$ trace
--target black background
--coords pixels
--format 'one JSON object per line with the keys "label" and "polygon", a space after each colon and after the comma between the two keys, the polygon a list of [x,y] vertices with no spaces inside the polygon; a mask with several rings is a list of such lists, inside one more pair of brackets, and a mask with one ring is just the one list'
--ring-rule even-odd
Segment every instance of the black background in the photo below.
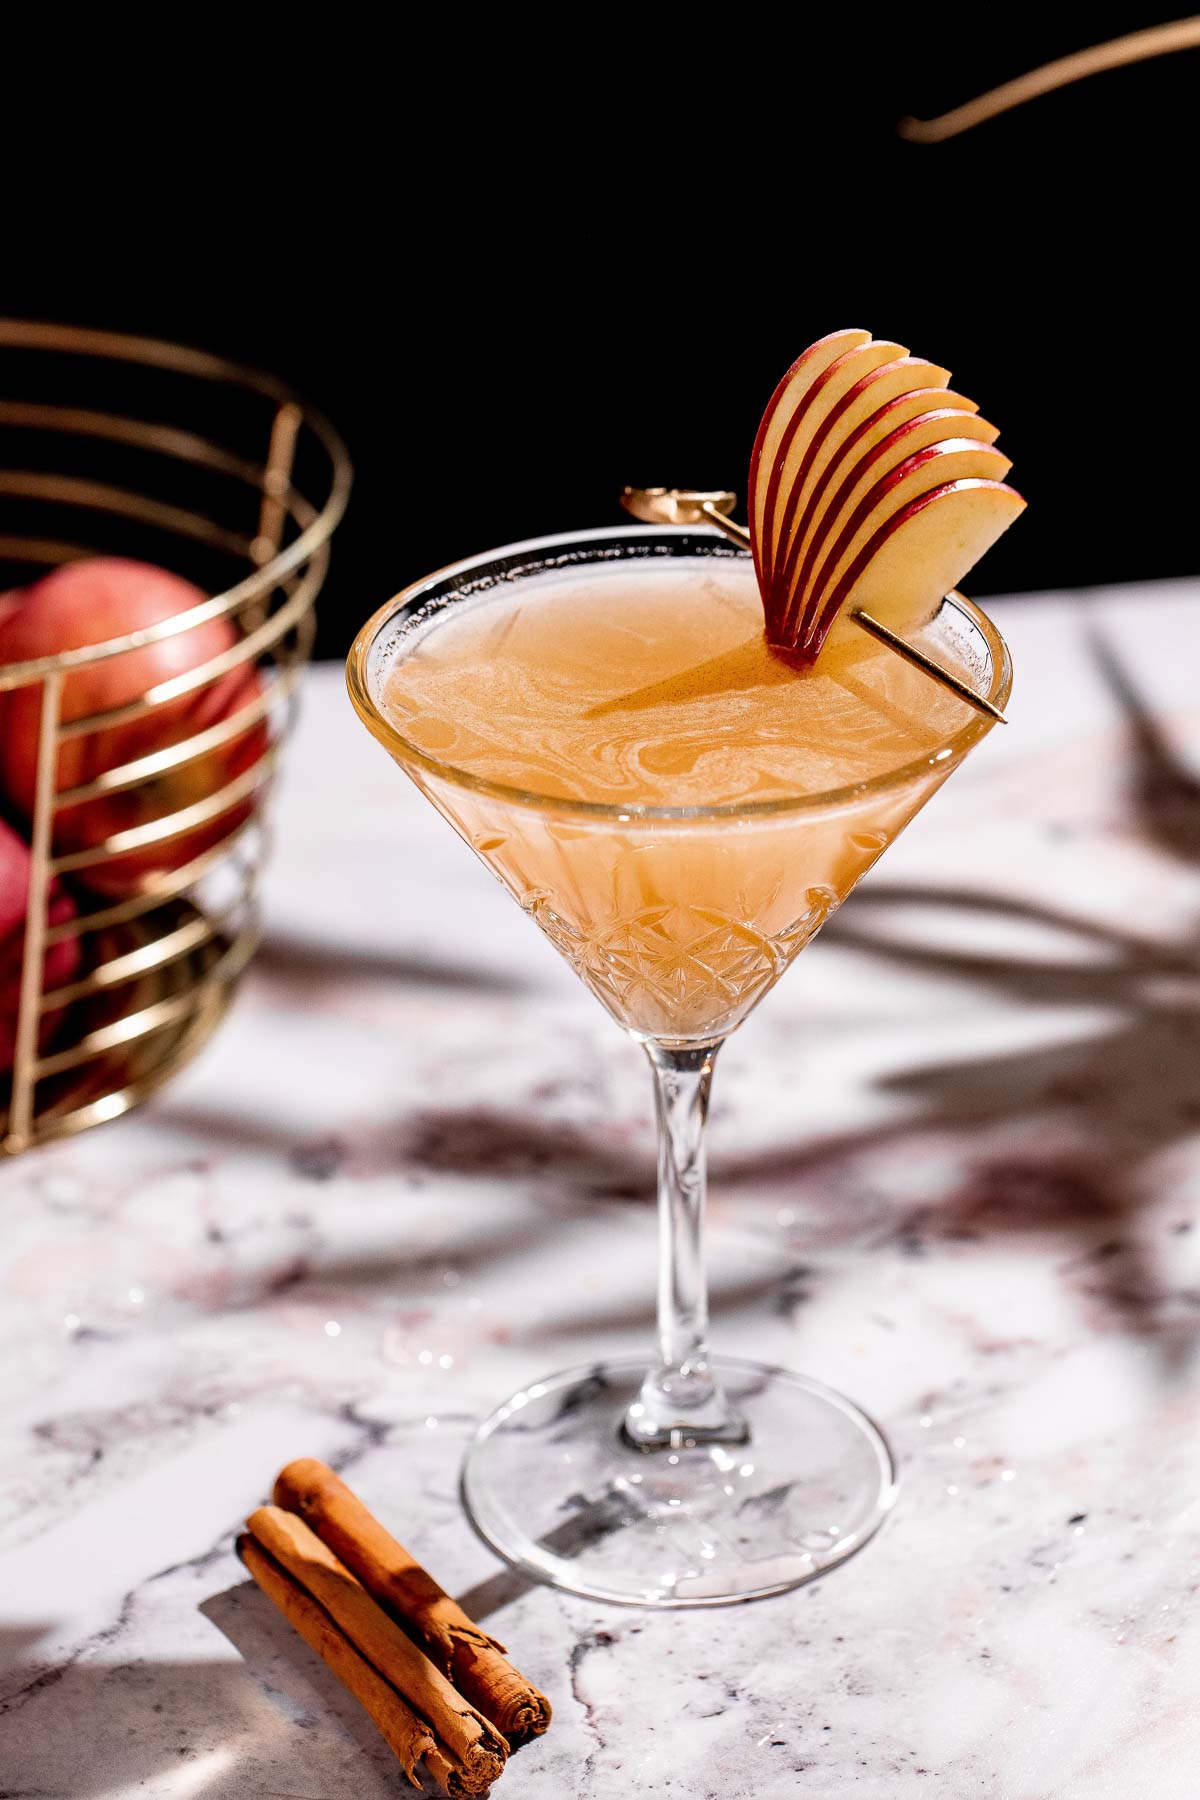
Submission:
{"label": "black background", "polygon": [[943,364],[997,425],[1030,509],[969,583],[977,594],[1191,573],[1198,350],[1195,301],[1197,56],[1192,53],[1101,76],[934,148],[900,141],[896,118],[933,115],[1048,58],[1173,15],[1134,7],[1077,14],[933,7],[876,11],[771,14],[549,13],[538,26],[498,13],[486,29],[467,14],[429,18],[278,14],[265,30],[197,14],[165,38],[68,25],[12,54],[0,131],[5,178],[0,311],[150,332],[206,346],[277,371],[325,409],[349,441],[358,480],[322,607],[321,651],[341,654],[360,620],[407,581],[456,557],[522,536],[613,521],[622,482],[743,486],[756,420],[777,378],[803,345],[832,328],[858,324]]}

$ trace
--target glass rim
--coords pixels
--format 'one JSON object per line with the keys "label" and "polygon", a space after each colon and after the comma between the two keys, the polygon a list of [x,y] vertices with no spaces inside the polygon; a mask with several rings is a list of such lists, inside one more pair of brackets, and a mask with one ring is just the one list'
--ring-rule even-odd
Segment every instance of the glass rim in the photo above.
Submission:
{"label": "glass rim", "polygon": [[[572,816],[626,824],[639,820],[681,824],[722,818],[749,820],[831,809],[912,782],[948,763],[958,762],[991,728],[992,721],[973,711],[968,722],[934,749],[878,775],[818,793],[749,802],[735,801],[715,805],[669,806],[590,801],[543,793],[488,779],[429,755],[404,736],[384,713],[371,692],[368,670],[369,655],[381,634],[451,577],[480,576],[490,567],[522,554],[607,542],[660,543],[665,550],[684,539],[730,556],[741,556],[714,527],[640,525],[575,531],[522,540],[450,563],[408,585],[371,615],[357,633],[347,659],[346,676],[350,701],[368,729],[404,768],[410,765],[444,782],[515,805]],[[957,607],[985,639],[992,659],[992,679],[987,698],[1002,708],[1012,688],[1012,665],[1006,641],[986,613],[958,590],[951,590],[942,601]]]}

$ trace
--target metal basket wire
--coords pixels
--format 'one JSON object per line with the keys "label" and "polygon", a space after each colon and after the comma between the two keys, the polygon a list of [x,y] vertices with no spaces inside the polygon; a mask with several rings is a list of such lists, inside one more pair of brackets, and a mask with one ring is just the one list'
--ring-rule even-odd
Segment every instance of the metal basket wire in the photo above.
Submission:
{"label": "metal basket wire", "polygon": [[[152,339],[49,324],[1,320],[0,445],[0,558],[22,582],[54,565],[100,552],[144,557],[194,581],[213,598],[126,636],[0,669],[0,692],[37,685],[40,695],[33,814],[24,824],[31,860],[10,1077],[0,1076],[0,1148],[9,1153],[117,1116],[145,1097],[195,1052],[219,1021],[258,938],[256,887],[266,848],[263,810],[314,633],[313,603],[326,574],[330,537],[346,506],[352,473],[343,444],[328,422],[274,379],[205,353]],[[155,708],[205,690],[250,663],[259,670],[249,702],[200,731],[104,770],[86,783],[58,790],[59,753],[66,743],[150,716]],[[81,718],[62,717],[64,684],[74,671],[217,621],[228,621],[236,635],[230,647],[122,705]],[[158,782],[168,772],[199,766],[255,731],[254,759],[199,799],[77,848],[56,845],[56,824],[67,808]],[[103,893],[102,866],[147,850],[165,859],[127,893]],[[45,979],[46,953],[73,938],[81,955],[71,981],[53,987]],[[170,860],[170,842],[213,836],[227,816],[231,829],[180,865]],[[73,916],[53,918],[54,884],[75,884]],[[33,466],[29,446],[52,468]]]}

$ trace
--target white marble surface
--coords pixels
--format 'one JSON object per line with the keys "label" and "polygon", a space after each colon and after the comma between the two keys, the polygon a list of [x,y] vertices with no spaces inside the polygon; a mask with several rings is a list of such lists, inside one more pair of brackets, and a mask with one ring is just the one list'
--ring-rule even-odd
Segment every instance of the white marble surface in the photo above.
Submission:
{"label": "white marble surface", "polygon": [[[0,1170],[0,1795],[41,1800],[365,1800],[402,1791],[397,1767],[335,1684],[241,1575],[232,1535],[290,1455],[331,1457],[448,1584],[482,1612],[557,1706],[552,1733],[514,1758],[498,1795],[689,1800],[896,1800],[976,1794],[1002,1800],[1192,1800],[1200,1786],[1200,1435],[1196,1432],[1200,1309],[1200,587],[1175,584],[998,606],[1019,667],[1012,726],[991,736],[723,1055],[713,1125],[713,1309],[719,1347],[795,1365],[857,1396],[885,1423],[903,1462],[903,1499],[883,1535],[846,1568],[789,1597],[709,1614],[648,1616],[523,1587],[476,1541],[457,1507],[455,1469],[473,1418],[527,1377],[647,1343],[652,1301],[651,1118],[641,1058],[352,719],[333,668],[315,674],[282,795],[266,949],[231,1017],[195,1067],[139,1115]],[[1104,643],[1125,671],[1125,690],[1101,669]]]}

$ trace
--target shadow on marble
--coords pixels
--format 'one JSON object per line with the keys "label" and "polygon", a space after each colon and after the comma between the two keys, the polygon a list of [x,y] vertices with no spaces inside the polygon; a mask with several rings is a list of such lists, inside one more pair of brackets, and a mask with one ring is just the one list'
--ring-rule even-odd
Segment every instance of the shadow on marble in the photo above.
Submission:
{"label": "shadow on marble", "polygon": [[[875,940],[863,926],[842,927],[837,941],[884,956],[892,963],[971,979],[1017,1002],[1070,1005],[1118,1015],[1089,1037],[1039,1049],[926,1065],[889,1076],[882,1085],[914,1106],[903,1135],[1002,1126],[1015,1148],[1003,1156],[980,1154],[960,1191],[941,1207],[914,1210],[904,1223],[907,1232],[978,1238],[1039,1230],[1076,1233],[1080,1252],[1064,1271],[1071,1285],[1100,1312],[1094,1323],[1155,1340],[1164,1372],[1180,1372],[1190,1364],[1193,1342],[1200,1331],[1200,1292],[1171,1289],[1150,1246],[1139,1238],[1139,1213],[1155,1195],[1146,1173],[1157,1158],[1195,1136],[1200,1126],[1200,1004],[1171,996],[1183,971],[1194,982],[1199,970],[1176,950],[1164,952],[1079,922],[1079,930],[1106,942],[1115,960],[1098,968],[1014,962]],[[859,911],[922,903],[960,905],[977,912],[1000,905],[986,895],[878,887],[863,896]],[[1077,1148],[1023,1154],[1022,1139],[1047,1114],[1059,1116]],[[1021,915],[1060,927],[1074,922],[1049,909],[1012,908]],[[862,1148],[861,1137],[824,1145],[827,1155]],[[1182,1217],[1175,1228],[1186,1232],[1193,1221]]]}
{"label": "shadow on marble", "polygon": [[[298,1726],[289,1758],[272,1764],[272,1777],[290,1797],[293,1784],[312,1780],[310,1738],[313,1728],[335,1720],[339,1734],[352,1739],[357,1754],[387,1777],[387,1792],[410,1791],[405,1776],[370,1721],[313,1650],[305,1644],[253,1581],[245,1580],[206,1599],[197,1609],[225,1636],[243,1662],[243,1679],[270,1697],[275,1706]],[[204,1800],[248,1800],[244,1773],[240,1786],[234,1770],[226,1783],[202,1790]],[[419,1792],[441,1797],[441,1788],[427,1777]]]}
{"label": "shadow on marble", "polygon": [[[904,1134],[1003,1125],[1019,1147],[1023,1128],[1053,1110],[1072,1124],[1082,1152],[981,1159],[952,1203],[909,1218],[909,1229],[976,1238],[1004,1232],[1076,1230],[1080,1254],[1062,1270],[1070,1285],[1100,1312],[1095,1322],[1153,1340],[1164,1373],[1176,1375],[1189,1368],[1200,1325],[1200,1291],[1171,1288],[1149,1245],[1138,1240],[1138,1213],[1148,1199],[1146,1168],[1200,1129],[1200,926],[1183,941],[1164,944],[1063,911],[970,889],[882,883],[867,887],[826,930],[827,941],[886,959],[890,965],[971,982],[1012,1003],[1082,1009],[1109,1017],[1091,1036],[1038,1050],[932,1064],[891,1075],[882,1085],[915,1105]],[[1180,760],[1109,645],[1093,633],[1089,646],[1127,726],[1131,751],[1126,790],[1135,829],[1146,841],[1193,867],[1200,867],[1200,782]],[[876,933],[871,920],[918,908],[1066,934],[1104,958],[1087,962],[973,953]],[[859,1134],[820,1146],[826,1156],[864,1147]],[[1186,1233],[1194,1222],[1181,1218],[1173,1229]]]}
{"label": "shadow on marble", "polygon": [[216,1151],[246,1150],[285,1157],[292,1172],[319,1184],[343,1175],[355,1178],[434,1172],[483,1175],[493,1178],[547,1175],[583,1198],[654,1200],[653,1150],[625,1150],[575,1126],[538,1119],[536,1115],[477,1107],[424,1109],[389,1120],[377,1120],[351,1132],[303,1138],[295,1129],[264,1114],[218,1109],[168,1098],[159,1104],[158,1117],[173,1130],[191,1133]]}
{"label": "shadow on marble", "polygon": [[[756,1185],[777,1205],[780,1190],[877,1149],[896,1151],[942,1132],[994,1127],[1005,1147],[979,1147],[957,1192],[937,1206],[904,1208],[884,1228],[908,1254],[921,1254],[922,1238],[977,1240],[1041,1231],[1058,1251],[1065,1236],[1077,1242],[1061,1272],[1099,1326],[1153,1339],[1168,1374],[1187,1366],[1200,1325],[1200,1294],[1170,1287],[1163,1262],[1138,1228],[1149,1164],[1200,1129],[1200,946],[1196,940],[1165,944],[1046,905],[971,888],[870,884],[825,928],[826,941],[883,959],[892,967],[972,984],[1017,1008],[1035,1005],[1105,1016],[1089,1036],[1038,1049],[909,1066],[884,1078],[882,1088],[907,1102],[904,1119],[714,1158],[714,1185],[753,1204]],[[452,1249],[456,1262],[518,1260],[536,1252],[551,1227],[606,1201],[652,1203],[652,1153],[647,1145],[537,1114],[536,1107],[429,1109],[372,1122],[363,1131],[304,1140],[268,1117],[222,1114],[166,1101],[164,1118],[216,1145],[279,1155],[316,1185],[340,1176],[488,1175],[530,1184],[539,1210],[472,1228],[470,1242]],[[1147,840],[1200,868],[1200,781],[1183,765],[1107,643],[1093,636],[1091,650],[1127,725],[1130,750],[1127,786],[1134,825]],[[377,975],[462,986],[508,985],[504,977],[432,968],[397,957],[282,937],[266,946],[266,966],[279,972]],[[1078,954],[981,953],[953,947],[962,934],[951,928],[943,949],[926,922],[940,913],[956,929],[965,919],[1068,937]],[[290,1265],[284,1285],[334,1280],[368,1286],[429,1265],[397,1245],[395,1254],[342,1262],[316,1248]],[[774,1287],[785,1300],[791,1272],[781,1266],[715,1302],[736,1305]],[[642,1327],[651,1307],[623,1304],[618,1313],[571,1321],[577,1328]],[[1053,1113],[1075,1147],[1026,1150],[1032,1126]],[[898,916],[915,909],[926,915],[921,936],[908,943],[891,928]]]}
{"label": "shadow on marble", "polygon": [[[1020,1002],[1084,1007],[1120,1016],[1093,1037],[1037,1050],[906,1068],[887,1077],[882,1086],[909,1102],[904,1119],[714,1157],[714,1187],[752,1206],[759,1186],[773,1208],[790,1183],[801,1184],[875,1149],[903,1150],[938,1132],[995,1126],[1013,1148],[978,1152],[957,1192],[939,1204],[901,1209],[885,1229],[908,1254],[920,1254],[922,1239],[983,1239],[1036,1232],[1079,1239],[1068,1281],[1110,1327],[1158,1337],[1168,1368],[1185,1360],[1200,1322],[1200,1297],[1164,1296],[1163,1282],[1135,1236],[1141,1166],[1200,1128],[1200,1009],[1155,997],[1155,980],[1179,980],[1181,956],[1091,925],[1079,928],[1113,955],[1100,967],[967,954],[874,935],[869,915],[919,905],[1016,916],[1068,930],[1078,923],[1062,913],[1005,903],[973,891],[876,886],[856,900],[857,923],[828,927],[839,943],[926,972],[967,979]],[[653,1203],[651,1154],[524,1111],[438,1109],[374,1126],[369,1134],[305,1141],[266,1118],[219,1114],[169,1100],[163,1109],[171,1124],[217,1146],[281,1156],[314,1182],[311,1224],[318,1238],[273,1272],[246,1304],[309,1284],[371,1288],[418,1280],[452,1260],[459,1271],[528,1259],[544,1246],[548,1232],[611,1202]],[[472,1224],[464,1239],[426,1251],[404,1242],[402,1209],[397,1210],[397,1241],[372,1257],[349,1256],[319,1242],[321,1185],[338,1177],[394,1175],[418,1180],[424,1174],[505,1177],[531,1189],[511,1210]],[[779,1291],[782,1306],[794,1270],[782,1263],[713,1287],[714,1315]],[[574,1330],[648,1327],[653,1311],[649,1294],[571,1321]],[[1069,1122],[1087,1150],[1022,1151],[1031,1124],[1053,1110]],[[561,1327],[551,1318],[535,1334],[553,1336]]]}
{"label": "shadow on marble", "polygon": [[[651,1345],[655,1325],[656,1303],[648,1273],[641,1293],[611,1297],[610,1302],[588,1307],[580,1294],[562,1295],[561,1310],[553,1310],[547,1299],[544,1314],[512,1331],[512,1342],[531,1347],[543,1341],[561,1351],[564,1336],[628,1331],[637,1335],[641,1344]],[[708,1316],[718,1324],[724,1316],[747,1310],[757,1313],[766,1301],[774,1304],[774,1311],[782,1310],[781,1295],[792,1291],[795,1304],[801,1296],[794,1294],[796,1263],[771,1257],[768,1266],[731,1276],[722,1271],[710,1270],[708,1285]]]}
{"label": "shadow on marble", "polygon": [[1132,756],[1129,790],[1138,823],[1146,838],[1190,866],[1200,865],[1200,780],[1178,758],[1162,728],[1161,722],[1139,693],[1110,643],[1093,627],[1084,640],[1128,729]]}
{"label": "shadow on marble", "polygon": [[[45,1638],[51,1626],[47,1623],[22,1626],[4,1626],[0,1631],[0,1719],[4,1716],[26,1681],[38,1679],[38,1663],[33,1651]],[[0,1800],[4,1793],[0,1789]]]}
{"label": "shadow on marble", "polygon": [[[378,1758],[382,1747],[373,1726],[317,1656],[296,1635],[252,1581],[245,1581],[214,1595],[200,1605],[199,1611],[228,1639],[245,1664],[248,1676],[274,1696],[280,1696],[284,1665],[296,1664],[306,1683],[328,1700],[342,1722],[351,1721],[358,1744]],[[478,1607],[473,1617],[481,1619],[506,1607],[537,1585],[516,1571],[504,1570],[473,1588],[460,1604],[469,1600]],[[597,1531],[613,1528],[606,1512],[599,1526],[594,1518],[571,1521],[546,1541],[561,1554],[569,1555],[595,1539]],[[247,1789],[234,1786],[202,1790],[207,1800],[245,1800]],[[393,1775],[396,1793],[408,1790],[397,1764],[384,1754],[384,1765]],[[441,1789],[427,1777],[420,1792],[441,1797]]]}
{"label": "shadow on marble", "polygon": [[498,1570],[456,1597],[456,1602],[469,1617],[478,1623],[488,1619],[525,1596],[539,1585],[533,1579],[514,1568],[505,1567]]}
{"label": "shadow on marble", "polygon": [[582,1198],[653,1201],[655,1194],[653,1152],[649,1145],[626,1145],[571,1123],[540,1117],[536,1112],[475,1107],[426,1109],[398,1123],[390,1140],[397,1163],[441,1172],[497,1178],[527,1176],[552,1178],[564,1191]]}
{"label": "shadow on marble", "polygon": [[528,991],[530,983],[498,966],[448,964],[429,957],[407,957],[402,952],[347,943],[334,944],[272,930],[256,951],[255,968],[271,978],[302,981],[306,988],[323,983],[342,983],[363,978],[378,983],[465,990],[507,996]]}
{"label": "shadow on marble", "polygon": [[102,1800],[115,1792],[186,1793],[198,1800],[269,1800],[313,1800],[348,1787],[327,1787],[313,1753],[319,1739],[325,1775],[336,1778],[353,1758],[356,1800],[370,1800],[399,1792],[404,1783],[397,1765],[359,1708],[250,1584],[206,1603],[202,1609],[235,1646],[243,1659],[164,1661],[142,1658],[109,1663],[91,1655],[40,1669],[26,1632],[0,1631],[0,1663],[8,1668],[0,1704],[0,1794],[22,1800]]}
{"label": "shadow on marble", "polygon": [[[533,1185],[535,1205],[472,1226],[465,1243],[426,1251],[399,1246],[397,1255],[350,1259],[319,1246],[297,1257],[272,1282],[274,1294],[309,1283],[334,1283],[368,1290],[439,1272],[452,1259],[460,1276],[479,1266],[494,1272],[504,1261],[520,1265],[544,1249],[548,1233],[608,1202],[654,1204],[656,1194],[652,1147],[607,1142],[586,1129],[523,1112],[504,1113],[491,1108],[428,1109],[373,1130],[367,1145],[360,1136],[340,1147],[333,1139],[288,1151],[294,1170],[301,1155],[310,1159],[319,1181],[336,1174],[361,1174],[364,1156],[373,1175],[431,1170],[438,1175],[484,1176],[494,1183],[526,1177]],[[564,1315],[551,1314],[513,1336],[526,1343],[559,1338],[565,1322],[572,1332],[651,1329],[656,1307],[650,1287],[641,1293],[614,1298],[610,1305],[582,1312],[574,1295]],[[718,1176],[723,1189],[779,1179],[803,1165],[807,1150],[801,1146],[724,1159]],[[794,1273],[787,1264],[713,1282],[708,1304],[715,1317],[774,1294]],[[276,1134],[280,1150],[291,1140],[260,1119],[234,1121],[231,1132],[193,1108],[174,1108],[172,1122],[226,1139],[234,1132],[260,1148]]]}
{"label": "shadow on marble", "polygon": [[[624,1509],[609,1496],[591,1503],[576,1495],[579,1510],[558,1527],[538,1540],[543,1547],[564,1558],[573,1558],[621,1526]],[[456,1603],[477,1623],[490,1618],[543,1584],[514,1567],[502,1567],[455,1598]]]}

